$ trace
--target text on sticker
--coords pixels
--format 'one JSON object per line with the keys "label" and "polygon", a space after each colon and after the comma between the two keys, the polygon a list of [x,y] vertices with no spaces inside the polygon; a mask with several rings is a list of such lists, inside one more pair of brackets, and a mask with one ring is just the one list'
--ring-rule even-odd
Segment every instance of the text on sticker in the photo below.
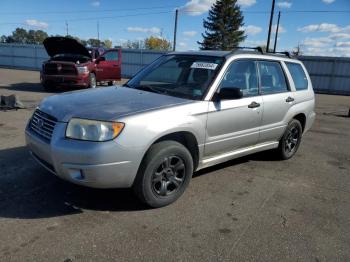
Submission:
{"label": "text on sticker", "polygon": [[213,63],[199,62],[195,62],[191,65],[191,69],[192,68],[202,69],[215,70],[218,65],[218,64]]}

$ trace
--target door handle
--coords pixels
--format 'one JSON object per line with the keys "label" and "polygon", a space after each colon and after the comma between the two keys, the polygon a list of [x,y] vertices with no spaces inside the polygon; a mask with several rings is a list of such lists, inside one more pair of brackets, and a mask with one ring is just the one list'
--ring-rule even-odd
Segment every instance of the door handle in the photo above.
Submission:
{"label": "door handle", "polygon": [[120,65],[113,65],[113,67],[118,67]]}
{"label": "door handle", "polygon": [[254,101],[252,103],[248,105],[248,108],[255,108],[260,107],[260,103],[258,103]]}
{"label": "door handle", "polygon": [[286,102],[289,102],[287,103],[292,102],[295,100],[294,98],[289,96],[286,100]]}

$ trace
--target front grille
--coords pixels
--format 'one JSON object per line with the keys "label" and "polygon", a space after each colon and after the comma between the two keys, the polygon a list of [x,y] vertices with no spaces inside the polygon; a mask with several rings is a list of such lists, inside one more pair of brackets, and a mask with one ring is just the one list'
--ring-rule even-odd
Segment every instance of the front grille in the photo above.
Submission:
{"label": "front grille", "polygon": [[44,74],[49,75],[76,75],[77,73],[76,67],[74,65],[57,63],[48,63],[44,65]]}
{"label": "front grille", "polygon": [[45,139],[50,141],[51,139],[54,128],[57,122],[57,120],[53,117],[37,109],[34,113],[30,122],[30,129],[34,132],[39,136]]}

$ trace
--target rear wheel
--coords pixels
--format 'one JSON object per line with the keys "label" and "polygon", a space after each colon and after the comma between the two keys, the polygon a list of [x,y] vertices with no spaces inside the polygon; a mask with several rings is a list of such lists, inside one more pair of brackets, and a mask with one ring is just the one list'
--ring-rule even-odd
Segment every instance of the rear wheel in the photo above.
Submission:
{"label": "rear wheel", "polygon": [[301,124],[298,120],[294,119],[288,124],[286,131],[280,141],[278,149],[278,154],[280,158],[285,160],[291,158],[297,151],[299,147],[301,141],[302,133],[302,128]]}
{"label": "rear wheel", "polygon": [[96,88],[97,84],[96,77],[94,73],[90,73],[89,76],[89,88]]}
{"label": "rear wheel", "polygon": [[133,189],[141,201],[152,207],[160,207],[168,205],[177,200],[183,193],[187,187],[191,179],[193,171],[193,161],[190,152],[180,143],[173,141],[165,141],[153,144],[141,164],[140,168],[134,183]]}

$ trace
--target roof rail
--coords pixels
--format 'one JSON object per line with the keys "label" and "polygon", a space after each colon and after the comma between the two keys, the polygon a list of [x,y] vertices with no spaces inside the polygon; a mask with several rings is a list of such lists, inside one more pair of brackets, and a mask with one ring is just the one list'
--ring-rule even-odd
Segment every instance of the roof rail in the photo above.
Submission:
{"label": "roof rail", "polygon": [[264,52],[262,48],[260,47],[248,47],[242,46],[244,47],[240,46],[237,46],[239,47],[235,47],[235,49],[244,49],[255,50],[261,53],[262,54],[264,54]]}
{"label": "roof rail", "polygon": [[277,54],[281,54],[286,56],[290,58],[292,58],[292,54],[291,56],[290,52],[286,51],[282,52],[270,52],[268,53]]}

